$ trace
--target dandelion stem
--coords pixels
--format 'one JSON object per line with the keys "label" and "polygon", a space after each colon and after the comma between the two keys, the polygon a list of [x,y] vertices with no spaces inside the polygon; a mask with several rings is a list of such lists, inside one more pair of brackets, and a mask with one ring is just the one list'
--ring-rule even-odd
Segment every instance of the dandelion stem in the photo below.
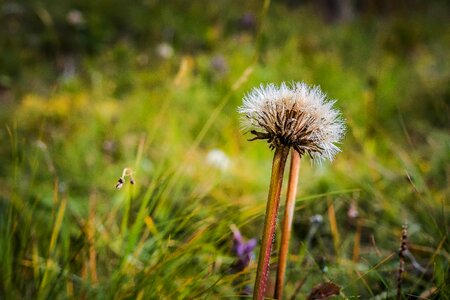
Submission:
{"label": "dandelion stem", "polygon": [[295,201],[299,174],[300,162],[300,156],[298,152],[293,149],[291,152],[291,157],[290,170],[287,194],[285,208],[281,237],[281,242],[279,250],[278,266],[276,280],[274,299],[282,299],[284,283],[285,283],[285,276],[289,246],[293,217],[295,209]]}
{"label": "dandelion stem", "polygon": [[289,147],[278,147],[275,151],[272,168],[271,180],[270,185],[263,232],[255,282],[253,299],[261,300],[263,299],[269,273],[270,261],[270,256],[275,233],[278,210],[280,201],[280,196],[283,178],[284,169],[289,151]]}

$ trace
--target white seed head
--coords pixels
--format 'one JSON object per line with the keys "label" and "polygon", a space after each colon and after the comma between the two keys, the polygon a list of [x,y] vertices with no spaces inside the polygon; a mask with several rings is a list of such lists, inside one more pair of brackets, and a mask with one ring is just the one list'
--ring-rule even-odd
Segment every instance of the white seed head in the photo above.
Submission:
{"label": "white seed head", "polygon": [[306,83],[295,82],[289,85],[283,83],[279,86],[272,84],[262,85],[258,88],[252,89],[243,99],[243,104],[238,110],[242,117],[242,125],[244,130],[251,132],[255,136],[250,140],[265,139],[270,144],[270,148],[287,147],[292,147],[301,155],[306,153],[319,162],[326,159],[331,161],[340,150],[336,144],[340,142],[345,132],[345,126],[339,111],[333,108],[335,101],[328,99],[318,86],[309,87]]}

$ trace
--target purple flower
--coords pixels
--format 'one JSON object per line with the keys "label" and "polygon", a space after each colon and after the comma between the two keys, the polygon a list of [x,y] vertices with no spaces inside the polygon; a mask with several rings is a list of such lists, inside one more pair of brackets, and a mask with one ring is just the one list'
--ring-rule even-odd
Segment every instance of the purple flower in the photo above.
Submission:
{"label": "purple flower", "polygon": [[257,239],[251,239],[247,241],[244,238],[237,227],[234,225],[232,225],[231,228],[233,232],[233,245],[232,250],[237,258],[236,262],[233,264],[232,268],[234,272],[239,272],[243,270],[247,267],[254,256],[253,251],[257,244]]}
{"label": "purple flower", "polygon": [[250,12],[246,12],[239,20],[239,25],[241,29],[249,31],[254,31],[256,28],[256,20],[255,15]]}
{"label": "purple flower", "polygon": [[212,57],[210,62],[210,66],[211,68],[214,72],[216,76],[221,77],[225,75],[229,72],[229,68],[228,63],[226,59],[223,55],[217,55],[213,57]]}

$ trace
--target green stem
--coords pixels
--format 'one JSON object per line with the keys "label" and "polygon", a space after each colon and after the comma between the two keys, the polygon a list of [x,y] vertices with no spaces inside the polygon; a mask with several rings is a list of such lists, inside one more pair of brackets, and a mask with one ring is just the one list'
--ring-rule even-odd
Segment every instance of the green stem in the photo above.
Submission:
{"label": "green stem", "polygon": [[282,299],[284,285],[285,283],[285,276],[289,247],[290,236],[291,234],[292,222],[295,209],[295,201],[299,174],[300,162],[300,156],[298,152],[292,149],[291,155],[291,159],[289,180],[285,208],[280,246],[279,251],[278,265],[277,272],[274,299]]}
{"label": "green stem", "polygon": [[289,148],[285,147],[276,148],[273,161],[271,179],[269,190],[267,206],[263,232],[259,257],[255,282],[253,299],[261,300],[263,299],[269,273],[270,261],[270,257],[273,241],[274,241],[277,217],[280,200],[280,196],[283,178],[283,175],[287,157],[289,153]]}

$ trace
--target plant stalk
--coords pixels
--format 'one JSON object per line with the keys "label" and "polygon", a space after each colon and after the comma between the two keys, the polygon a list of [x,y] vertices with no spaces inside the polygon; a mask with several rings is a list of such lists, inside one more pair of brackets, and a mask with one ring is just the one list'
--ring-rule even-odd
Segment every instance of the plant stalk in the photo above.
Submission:
{"label": "plant stalk", "polygon": [[263,232],[255,282],[254,289],[253,299],[260,300],[264,299],[264,295],[266,288],[269,273],[270,263],[270,256],[275,235],[276,224],[278,211],[280,200],[280,196],[283,178],[284,169],[289,151],[289,147],[280,147],[275,150],[272,167],[272,171],[265,217]]}
{"label": "plant stalk", "polygon": [[291,152],[291,158],[289,180],[286,200],[284,216],[282,228],[281,241],[279,251],[278,265],[276,279],[274,299],[282,299],[284,286],[287,261],[289,250],[289,244],[291,233],[293,217],[295,209],[295,203],[299,173],[300,163],[300,156],[298,152],[293,149]]}

